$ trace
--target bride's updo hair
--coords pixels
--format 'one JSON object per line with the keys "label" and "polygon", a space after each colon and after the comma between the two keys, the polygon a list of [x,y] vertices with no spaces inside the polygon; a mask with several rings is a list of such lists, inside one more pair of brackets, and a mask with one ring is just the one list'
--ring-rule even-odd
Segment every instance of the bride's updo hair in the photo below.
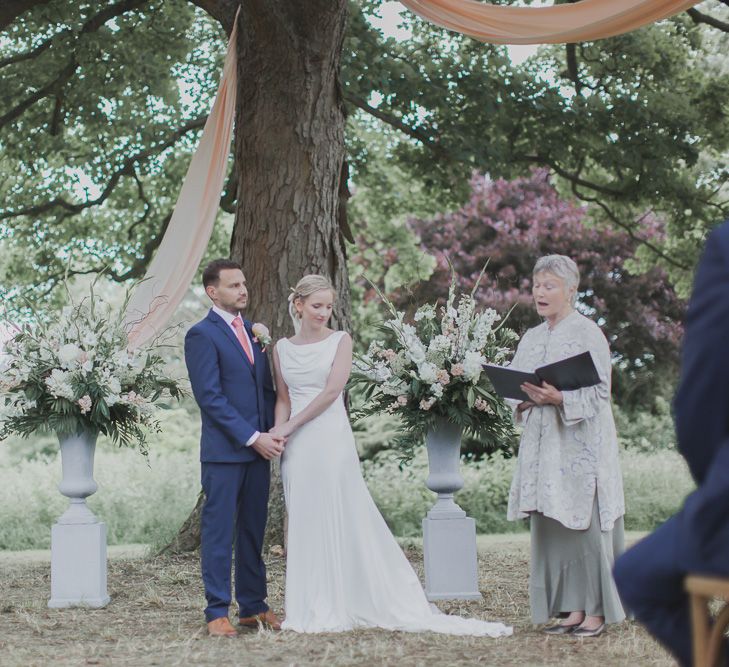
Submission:
{"label": "bride's updo hair", "polygon": [[288,298],[289,304],[289,313],[292,319],[296,333],[298,333],[301,327],[301,318],[295,307],[295,302],[298,298],[302,303],[305,299],[316,292],[323,290],[330,290],[336,298],[336,292],[332,284],[328,278],[324,276],[316,274],[309,274],[300,279]]}

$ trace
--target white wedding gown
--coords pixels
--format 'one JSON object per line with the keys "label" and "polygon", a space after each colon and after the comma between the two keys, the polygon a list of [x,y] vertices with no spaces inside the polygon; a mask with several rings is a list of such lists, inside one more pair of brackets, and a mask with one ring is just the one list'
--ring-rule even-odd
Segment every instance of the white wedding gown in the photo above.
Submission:
{"label": "white wedding gown", "polygon": [[[442,614],[428,602],[417,576],[391,533],[369,494],[361,473],[352,431],[341,394],[326,411],[300,428],[289,438],[282,459],[281,469],[288,516],[288,535],[284,629],[309,633],[346,631],[354,628],[373,627],[412,632],[430,631],[458,635],[472,635],[496,637],[510,635],[513,629],[502,624]],[[343,332],[336,332],[321,342],[298,346],[285,339],[276,343],[281,371],[289,390],[293,415],[299,412],[324,389]]]}

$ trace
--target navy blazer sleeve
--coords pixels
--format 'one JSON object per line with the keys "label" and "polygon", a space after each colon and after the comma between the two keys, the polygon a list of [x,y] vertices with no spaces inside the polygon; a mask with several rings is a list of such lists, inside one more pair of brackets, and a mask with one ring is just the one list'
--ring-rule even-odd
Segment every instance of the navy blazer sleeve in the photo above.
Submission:
{"label": "navy blazer sleeve", "polygon": [[695,277],[694,288],[687,313],[682,355],[682,368],[679,386],[674,401],[674,412],[679,450],[687,461],[693,477],[700,485],[704,480],[715,456],[729,433],[729,220],[709,234]]}
{"label": "navy blazer sleeve", "polygon": [[243,448],[256,431],[229,402],[221,389],[218,357],[213,344],[203,331],[193,328],[185,336],[185,359],[194,396],[201,410],[234,442]]}

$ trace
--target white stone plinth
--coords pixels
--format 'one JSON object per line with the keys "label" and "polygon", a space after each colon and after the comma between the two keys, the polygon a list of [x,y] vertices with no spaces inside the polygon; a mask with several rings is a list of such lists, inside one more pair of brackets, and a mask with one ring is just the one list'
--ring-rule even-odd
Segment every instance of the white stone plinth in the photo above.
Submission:
{"label": "white stone plinth", "polygon": [[98,608],[106,606],[110,600],[107,590],[106,524],[100,522],[71,524],[59,522],[52,526],[51,567],[51,598],[47,605],[52,608],[62,608],[76,606]]}
{"label": "white stone plinth", "polygon": [[435,506],[423,520],[423,548],[425,572],[425,592],[429,601],[451,599],[474,600],[482,598],[478,585],[478,576],[475,520],[466,516],[464,511],[460,511],[461,516],[454,516],[456,512],[438,512]]}

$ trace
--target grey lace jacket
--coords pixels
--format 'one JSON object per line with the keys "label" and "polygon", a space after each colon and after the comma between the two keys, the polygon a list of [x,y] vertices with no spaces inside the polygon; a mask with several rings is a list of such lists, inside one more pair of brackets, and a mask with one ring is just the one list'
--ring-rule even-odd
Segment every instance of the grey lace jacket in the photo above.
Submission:
{"label": "grey lace jacket", "polygon": [[558,521],[569,529],[582,530],[589,528],[595,497],[598,503],[601,531],[612,530],[615,521],[625,513],[622,479],[618,455],[618,445],[610,397],[611,360],[608,343],[600,328],[591,320],[574,311],[550,330],[546,322],[527,331],[518,345],[511,367],[519,370],[532,371],[538,367],[586,351],[590,352],[602,381],[596,386],[563,392],[564,402],[558,407],[549,405],[531,408],[514,419],[523,426],[516,469],[510,490],[507,518],[513,520],[524,518],[534,510]]}

